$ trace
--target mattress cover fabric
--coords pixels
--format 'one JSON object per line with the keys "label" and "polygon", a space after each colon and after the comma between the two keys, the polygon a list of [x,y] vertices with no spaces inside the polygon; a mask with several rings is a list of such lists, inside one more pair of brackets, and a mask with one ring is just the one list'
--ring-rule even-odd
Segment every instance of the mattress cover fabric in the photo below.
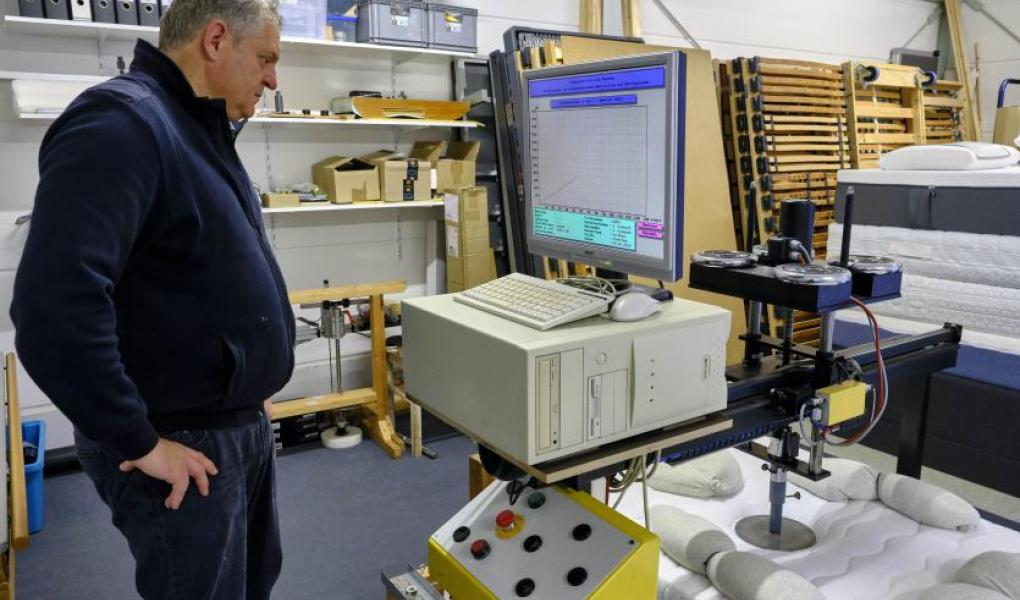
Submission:
{"label": "mattress cover fabric", "polygon": [[[888,256],[901,263],[906,274],[971,283],[1020,289],[1020,231],[1014,236],[994,235],[862,225],[855,225],[852,230],[851,253]],[[842,242],[843,224],[833,222],[829,227],[827,250],[828,257],[833,260],[839,256]]]}
{"label": "mattress cover fabric", "polygon": [[[819,541],[813,548],[789,553],[758,549],[742,541],[735,533],[735,524],[743,517],[768,513],[769,474],[760,470],[761,460],[735,450],[725,450],[734,454],[744,474],[745,488],[732,498],[698,499],[648,490],[650,506],[671,505],[700,516],[717,525],[732,538],[738,549],[766,557],[812,582],[830,599],[877,599],[914,600],[929,588],[952,580],[959,568],[974,556],[990,550],[1013,551],[1020,547],[1020,532],[983,520],[974,531],[963,533],[921,525],[877,501],[828,502],[805,492],[800,500],[789,500],[783,514],[812,527]],[[659,598],[666,600],[689,598],[704,600],[723,598],[706,577],[687,570],[662,554],[659,569]],[[636,485],[621,502],[619,511],[638,523],[643,523],[641,491]],[[789,484],[788,494],[800,489]]]}
{"label": "mattress cover fabric", "polygon": [[904,274],[900,298],[874,304],[870,307],[875,314],[918,320],[940,324],[948,322],[960,324],[967,328],[987,333],[1020,338],[1020,289],[993,286]]}
{"label": "mattress cover fabric", "polygon": [[[931,186],[942,187],[981,188],[1020,188],[1020,167],[1013,167],[965,171],[947,170],[902,170],[896,171],[877,169],[844,169],[838,171],[837,179],[839,183],[856,184],[897,185],[927,187]],[[1020,203],[1020,196],[1016,199]]]}
{"label": "mattress cover fabric", "polygon": [[880,157],[879,165],[884,170],[963,170],[996,169],[1016,165],[1020,158],[1020,153],[1014,148],[999,144],[980,142],[956,142],[944,144],[906,146],[886,153]]}

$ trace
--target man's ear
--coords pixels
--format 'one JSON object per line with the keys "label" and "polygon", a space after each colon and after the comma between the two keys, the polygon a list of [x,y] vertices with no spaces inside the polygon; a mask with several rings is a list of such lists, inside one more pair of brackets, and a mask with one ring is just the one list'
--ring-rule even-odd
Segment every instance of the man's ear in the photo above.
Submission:
{"label": "man's ear", "polygon": [[215,61],[219,58],[224,43],[229,36],[229,32],[225,22],[219,19],[212,19],[205,27],[202,32],[202,46],[203,54],[208,60]]}

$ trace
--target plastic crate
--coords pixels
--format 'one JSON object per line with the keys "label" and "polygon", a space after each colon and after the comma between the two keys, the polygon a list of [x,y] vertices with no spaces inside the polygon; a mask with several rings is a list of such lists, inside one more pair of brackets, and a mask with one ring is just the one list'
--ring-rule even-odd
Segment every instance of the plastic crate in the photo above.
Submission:
{"label": "plastic crate", "polygon": [[327,22],[331,29],[333,41],[354,42],[357,36],[357,17],[328,15]]}
{"label": "plastic crate", "polygon": [[416,0],[358,0],[357,42],[422,47],[427,46],[427,11],[424,2]]}
{"label": "plastic crate", "polygon": [[43,528],[44,518],[44,499],[43,472],[45,453],[46,435],[46,422],[39,420],[23,421],[22,426],[23,443],[33,444],[37,449],[37,454],[34,461],[25,463],[25,475],[28,521],[29,531],[33,534],[38,532]]}
{"label": "plastic crate", "polygon": [[429,47],[454,51],[477,53],[477,9],[432,3],[428,5],[428,30],[427,41]]}
{"label": "plastic crate", "polygon": [[283,20],[283,27],[281,32],[283,36],[320,39],[325,37],[326,16],[326,0],[279,0],[279,12]]}

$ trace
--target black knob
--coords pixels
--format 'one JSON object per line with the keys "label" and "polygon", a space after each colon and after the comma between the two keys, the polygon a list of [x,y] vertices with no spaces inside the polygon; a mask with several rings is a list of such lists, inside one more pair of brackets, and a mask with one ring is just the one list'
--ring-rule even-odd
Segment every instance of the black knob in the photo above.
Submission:
{"label": "black knob", "polygon": [[532,493],[528,496],[527,501],[528,506],[532,509],[537,509],[544,505],[546,498],[544,493],[536,491]]}
{"label": "black knob", "polygon": [[587,571],[582,567],[576,567],[567,572],[567,582],[572,586],[576,587],[584,584],[588,576]]}
{"label": "black knob", "polygon": [[518,597],[526,597],[531,595],[535,588],[535,582],[529,578],[524,578],[517,582],[515,586],[515,592]]}
{"label": "black knob", "polygon": [[473,558],[480,560],[485,558],[490,553],[490,547],[487,541],[483,540],[477,540],[471,544],[470,550]]}
{"label": "black knob", "polygon": [[575,527],[572,532],[572,536],[574,540],[579,541],[583,541],[589,538],[592,532],[591,527],[587,524],[580,524]]}
{"label": "black knob", "polygon": [[470,528],[465,526],[461,526],[456,529],[453,534],[453,538],[455,542],[462,542],[467,539],[470,535]]}
{"label": "black knob", "polygon": [[525,539],[523,543],[523,547],[526,552],[531,553],[536,551],[542,546],[543,542],[541,537],[537,535],[531,535]]}

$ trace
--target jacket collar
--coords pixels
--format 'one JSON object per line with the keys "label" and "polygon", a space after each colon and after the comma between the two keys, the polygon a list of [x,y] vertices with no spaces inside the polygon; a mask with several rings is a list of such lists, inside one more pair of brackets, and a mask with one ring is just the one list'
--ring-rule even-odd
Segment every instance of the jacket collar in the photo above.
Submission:
{"label": "jacket collar", "polygon": [[173,98],[181,104],[188,111],[206,117],[211,116],[227,119],[225,101],[218,98],[198,97],[178,65],[165,54],[147,41],[139,39],[135,45],[134,58],[130,68],[130,72],[144,74],[151,78]]}

